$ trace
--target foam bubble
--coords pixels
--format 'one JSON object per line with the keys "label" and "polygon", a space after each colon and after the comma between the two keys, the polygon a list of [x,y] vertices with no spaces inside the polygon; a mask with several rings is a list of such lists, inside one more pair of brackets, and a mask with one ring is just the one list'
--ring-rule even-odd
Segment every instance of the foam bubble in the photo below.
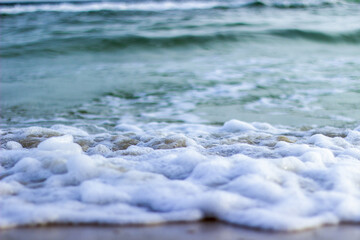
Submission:
{"label": "foam bubble", "polygon": [[75,153],[80,153],[82,150],[80,146],[76,144],[73,143],[73,136],[71,135],[63,135],[65,136],[57,137],[53,137],[46,140],[40,143],[38,147],[39,150],[50,151],[63,151]]}
{"label": "foam bubble", "polygon": [[22,145],[19,143],[14,141],[10,141],[6,143],[6,148],[10,150],[21,149],[22,149]]}
{"label": "foam bubble", "polygon": [[236,120],[231,120],[227,122],[226,122],[222,128],[223,131],[232,132],[246,131],[255,130],[255,129],[252,125],[245,122],[243,122]]}

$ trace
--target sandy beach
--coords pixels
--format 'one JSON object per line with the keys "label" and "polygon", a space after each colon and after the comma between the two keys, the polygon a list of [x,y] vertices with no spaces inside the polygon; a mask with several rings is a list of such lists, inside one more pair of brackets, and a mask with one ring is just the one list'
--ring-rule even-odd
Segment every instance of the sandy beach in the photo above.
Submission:
{"label": "sandy beach", "polygon": [[45,239],[49,240],[80,239],[95,240],[99,239],[104,240],[122,239],[133,240],[145,239],[150,240],[178,240],[182,239],[207,240],[226,240],[230,239],[243,240],[300,240],[304,239],[323,240],[337,240],[341,239],[352,240],[356,240],[360,239],[360,225],[348,224],[329,226],[304,231],[287,233],[283,232],[274,232],[254,230],[214,221],[208,222],[182,223],[149,226],[125,226],[127,227],[119,226],[62,226],[17,228],[4,230],[0,230],[0,239],[5,240],[12,240],[21,239],[34,240]]}

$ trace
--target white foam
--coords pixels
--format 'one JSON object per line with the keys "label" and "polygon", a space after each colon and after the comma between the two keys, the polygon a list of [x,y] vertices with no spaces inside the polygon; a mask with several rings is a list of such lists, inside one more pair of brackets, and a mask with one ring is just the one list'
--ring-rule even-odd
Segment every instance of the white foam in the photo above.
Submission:
{"label": "white foam", "polygon": [[103,155],[105,156],[110,154],[111,152],[111,150],[106,146],[102,144],[99,144],[95,146],[96,147],[91,148],[86,152],[91,155],[96,154]]}
{"label": "white foam", "polygon": [[255,130],[255,128],[251,125],[245,122],[243,122],[236,120],[231,120],[227,122],[226,122],[222,128],[223,131],[231,132],[248,131]]}
{"label": "white foam", "polygon": [[198,9],[206,9],[211,8],[222,5],[221,2],[200,2],[196,1],[182,2],[169,1],[161,2],[154,2],[151,1],[147,2],[140,2],[136,3],[126,2],[103,2],[93,3],[77,4],[69,3],[49,4],[27,5],[18,5],[2,7],[0,9],[1,13],[11,14],[15,14],[33,12],[77,12],[100,11],[156,11],[175,10]]}
{"label": "white foam", "polygon": [[115,129],[118,131],[127,132],[131,132],[140,133],[143,131],[138,127],[133,125],[127,124],[117,124],[119,125],[115,126]]}
{"label": "white foam", "polygon": [[[297,230],[342,222],[360,222],[360,212],[354,210],[360,208],[360,151],[358,147],[360,140],[358,128],[352,130],[328,128],[305,131],[277,128],[266,123],[249,123],[232,120],[219,127],[196,124],[176,124],[154,123],[134,126],[120,124],[111,131],[94,134],[77,134],[84,130],[73,128],[39,128],[35,127],[15,130],[3,130],[6,148],[0,149],[0,205],[4,206],[0,212],[0,228],[37,224],[60,223],[144,224],[177,221],[196,221],[206,217],[214,217],[223,221],[250,227],[286,231]],[[17,141],[23,142],[36,138],[42,142],[37,145],[27,145],[28,149],[19,147]],[[85,149],[73,141],[89,145]],[[123,149],[118,149],[119,144],[127,144]]]}
{"label": "white foam", "polygon": [[40,143],[38,147],[39,150],[48,151],[58,151],[75,153],[79,153],[82,151],[80,146],[76,144],[73,143],[73,136],[71,135],[65,135],[63,136],[50,138]]}
{"label": "white foam", "polygon": [[73,136],[88,136],[89,134],[85,131],[75,127],[63,125],[55,125],[51,127],[51,129],[55,130],[63,134],[69,134]]}
{"label": "white foam", "polygon": [[108,204],[114,202],[127,202],[131,199],[130,198],[127,194],[117,190],[116,188],[110,185],[102,183],[96,180],[90,180],[82,183],[80,186],[81,201],[86,203],[95,204]]}
{"label": "white foam", "polygon": [[21,149],[22,147],[23,146],[19,143],[14,141],[10,141],[6,143],[6,148],[10,150]]}
{"label": "white foam", "polygon": [[[232,1],[228,2],[214,1],[180,1],[180,2],[170,0],[166,1],[143,1],[132,3],[134,2],[115,2],[77,3],[65,3],[67,2],[50,4],[38,2],[40,3],[34,5],[28,4],[24,5],[18,4],[11,6],[2,6],[0,9],[0,13],[11,14],[16,14],[34,12],[41,12],[45,11],[50,12],[77,12],[100,11],[156,11],[177,10],[200,9],[210,9],[216,7],[239,7],[246,6],[260,1],[249,0],[245,1]],[[285,0],[262,0],[261,3],[268,6],[281,6],[285,7],[296,6],[314,6],[326,3],[330,4],[339,3],[345,3],[341,0],[320,0],[316,1],[304,0],[289,1]],[[10,2],[16,2],[15,0]]]}

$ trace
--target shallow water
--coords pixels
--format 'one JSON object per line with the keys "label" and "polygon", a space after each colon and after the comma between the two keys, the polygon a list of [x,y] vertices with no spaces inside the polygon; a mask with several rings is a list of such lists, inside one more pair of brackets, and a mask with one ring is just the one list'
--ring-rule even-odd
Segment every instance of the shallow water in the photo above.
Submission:
{"label": "shallow water", "polygon": [[278,230],[296,230],[332,223],[360,221],[359,158],[360,133],[359,129],[360,73],[360,5],[355,1],[235,1],[61,1],[4,1],[0,2],[1,104],[0,205],[6,210],[0,212],[0,227],[53,223],[149,223],[196,220],[211,217],[240,225]]}
{"label": "shallow water", "polygon": [[129,1],[125,2],[47,3],[13,4],[1,5],[2,30],[1,39],[1,99],[2,126],[18,126],[31,119],[33,124],[60,123],[85,119],[99,125],[104,121],[150,122],[155,121],[198,123],[221,123],[234,118],[250,122],[257,121],[296,126],[356,126],[360,113],[358,109],[359,95],[359,60],[360,51],[359,4],[346,1],[274,1],[259,2],[246,1],[202,2],[198,1],[158,2]]}

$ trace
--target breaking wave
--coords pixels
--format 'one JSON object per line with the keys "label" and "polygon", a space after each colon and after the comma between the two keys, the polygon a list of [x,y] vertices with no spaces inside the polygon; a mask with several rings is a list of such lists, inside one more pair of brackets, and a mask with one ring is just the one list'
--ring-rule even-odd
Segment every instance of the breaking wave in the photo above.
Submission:
{"label": "breaking wave", "polygon": [[28,54],[64,54],[76,51],[88,51],[93,52],[108,51],[130,47],[155,48],[164,48],[193,46],[204,46],[207,44],[222,44],[229,42],[266,41],[272,38],[291,40],[304,40],[330,44],[337,43],[356,44],[360,43],[360,30],[347,32],[333,33],[295,29],[275,29],[263,31],[241,31],[217,32],[210,34],[196,34],[169,36],[153,36],[129,35],[105,37],[103,36],[85,37],[55,38],[42,39],[34,42],[4,46],[1,52],[2,57],[10,57]]}
{"label": "breaking wave", "polygon": [[346,3],[346,1],[332,0],[326,0],[310,1],[302,0],[298,1],[265,0],[261,1],[179,1],[151,1],[129,2],[45,2],[6,2],[1,4],[0,12],[3,14],[19,14],[37,12],[78,12],[101,11],[156,11],[179,10],[203,9],[222,8],[229,9],[227,8],[250,7],[266,7],[264,6],[283,8],[303,8],[308,7],[328,5],[340,3]]}

